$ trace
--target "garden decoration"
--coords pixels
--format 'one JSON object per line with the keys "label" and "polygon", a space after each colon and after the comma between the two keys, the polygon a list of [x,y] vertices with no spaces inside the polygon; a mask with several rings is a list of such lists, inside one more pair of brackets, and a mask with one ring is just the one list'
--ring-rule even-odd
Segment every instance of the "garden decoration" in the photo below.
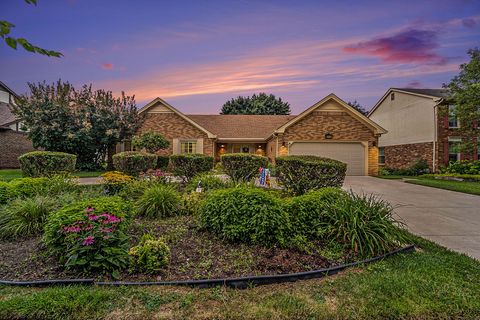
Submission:
{"label": "garden decoration", "polygon": [[199,180],[195,191],[198,193],[201,193],[202,191],[202,184],[201,179],[200,182]]}
{"label": "garden decoration", "polygon": [[263,187],[269,188],[270,186],[270,170],[266,168],[260,167],[259,170],[260,177],[259,181],[259,185]]}

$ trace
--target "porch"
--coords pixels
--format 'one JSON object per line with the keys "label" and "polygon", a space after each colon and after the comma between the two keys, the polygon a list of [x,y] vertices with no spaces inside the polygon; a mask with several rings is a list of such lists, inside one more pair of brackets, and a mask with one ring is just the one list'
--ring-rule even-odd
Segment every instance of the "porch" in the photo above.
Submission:
{"label": "porch", "polygon": [[266,143],[262,142],[217,142],[215,146],[215,161],[220,161],[221,155],[233,153],[246,153],[255,154],[263,156],[266,156]]}

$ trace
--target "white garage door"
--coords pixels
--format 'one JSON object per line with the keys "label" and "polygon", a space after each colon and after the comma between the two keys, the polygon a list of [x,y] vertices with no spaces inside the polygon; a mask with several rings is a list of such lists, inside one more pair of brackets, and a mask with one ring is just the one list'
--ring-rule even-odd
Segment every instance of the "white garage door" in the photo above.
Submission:
{"label": "white garage door", "polygon": [[347,163],[347,175],[365,175],[365,147],[360,143],[336,143],[306,142],[295,142],[290,145],[289,152],[290,155],[312,155],[330,158]]}

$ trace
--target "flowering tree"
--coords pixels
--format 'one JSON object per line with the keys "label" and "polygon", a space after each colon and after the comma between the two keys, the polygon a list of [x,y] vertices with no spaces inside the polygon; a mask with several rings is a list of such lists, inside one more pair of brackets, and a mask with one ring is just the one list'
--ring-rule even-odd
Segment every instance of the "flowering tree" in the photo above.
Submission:
{"label": "flowering tree", "polygon": [[34,146],[43,148],[49,151],[61,151],[77,155],[77,169],[95,169],[100,167],[106,159],[106,155],[108,150],[122,140],[131,138],[141,124],[141,118],[137,111],[134,97],[127,96],[122,92],[121,97],[114,97],[111,91],[99,90],[93,91],[91,85],[84,85],[80,90],[76,90],[70,83],[59,80],[54,84],[49,85],[44,82],[36,84],[29,83],[30,94],[20,97],[12,110],[22,121]]}

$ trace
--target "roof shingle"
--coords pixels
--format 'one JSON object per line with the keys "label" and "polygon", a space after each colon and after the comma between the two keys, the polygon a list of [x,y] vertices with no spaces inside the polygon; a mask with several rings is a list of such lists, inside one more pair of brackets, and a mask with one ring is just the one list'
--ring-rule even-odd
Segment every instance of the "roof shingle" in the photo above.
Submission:
{"label": "roof shingle", "polygon": [[10,110],[9,104],[2,102],[0,102],[0,126],[3,126],[11,123],[16,121],[17,119],[16,117]]}

